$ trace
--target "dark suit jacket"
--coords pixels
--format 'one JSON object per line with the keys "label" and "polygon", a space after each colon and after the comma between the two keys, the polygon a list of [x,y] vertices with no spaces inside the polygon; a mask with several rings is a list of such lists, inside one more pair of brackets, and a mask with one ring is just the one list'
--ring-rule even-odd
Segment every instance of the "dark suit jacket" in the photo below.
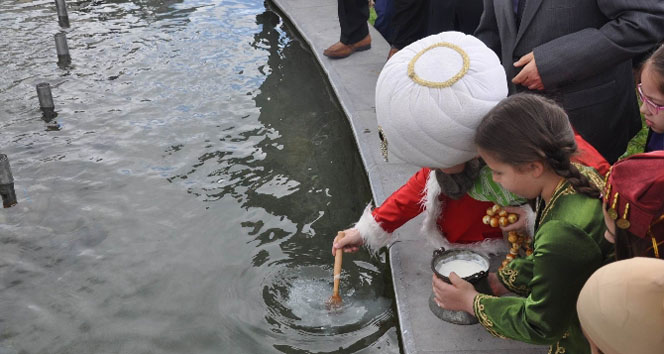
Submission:
{"label": "dark suit jacket", "polygon": [[484,11],[475,35],[498,54],[506,70],[511,93],[528,90],[524,87],[511,84],[511,79],[521,70],[512,66],[520,57],[532,51],[545,89],[544,94],[560,103],[566,110],[575,129],[612,163],[625,151],[629,139],[634,136],[641,126],[631,67],[631,58],[664,39],[664,0],[527,0],[520,26],[517,30],[512,0],[484,0]]}

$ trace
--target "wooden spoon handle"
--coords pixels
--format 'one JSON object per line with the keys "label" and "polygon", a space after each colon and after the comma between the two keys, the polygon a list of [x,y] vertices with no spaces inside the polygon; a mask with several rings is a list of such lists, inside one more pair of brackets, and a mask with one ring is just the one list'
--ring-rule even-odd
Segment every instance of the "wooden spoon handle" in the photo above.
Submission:
{"label": "wooden spoon handle", "polygon": [[[335,254],[334,275],[334,281],[333,296],[338,296],[339,294],[340,273],[341,273],[343,249],[337,249]],[[339,231],[337,237],[337,241],[343,238],[345,235],[343,231]]]}

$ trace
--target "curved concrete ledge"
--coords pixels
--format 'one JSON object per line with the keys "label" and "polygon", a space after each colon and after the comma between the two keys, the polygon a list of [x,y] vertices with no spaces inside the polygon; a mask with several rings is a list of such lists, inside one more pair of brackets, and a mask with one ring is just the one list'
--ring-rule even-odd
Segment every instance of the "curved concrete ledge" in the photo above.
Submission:
{"label": "curved concrete ledge", "polygon": [[[308,43],[330,82],[350,122],[369,179],[375,203],[380,204],[394,191],[406,182],[419,168],[397,161],[384,162],[380,153],[374,105],[375,84],[387,57],[389,46],[379,33],[370,26],[372,41],[372,50],[356,53],[346,59],[332,60],[322,55],[323,49],[339,40],[339,28],[336,0],[271,0],[290,20]],[[433,249],[419,233],[420,216],[400,228],[394,235],[399,241],[390,248],[390,263],[393,279],[403,349],[405,353],[436,353],[457,354],[502,353],[508,354],[543,353],[549,348],[494,338],[479,324],[467,326],[454,325],[440,320],[428,308],[428,299],[431,293],[431,277],[430,262]]]}

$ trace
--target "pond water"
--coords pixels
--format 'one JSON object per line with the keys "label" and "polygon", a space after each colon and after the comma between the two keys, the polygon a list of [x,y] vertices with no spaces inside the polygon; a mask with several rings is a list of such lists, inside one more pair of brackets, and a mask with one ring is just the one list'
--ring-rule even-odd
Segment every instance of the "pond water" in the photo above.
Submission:
{"label": "pond water", "polygon": [[[71,29],[59,28],[53,0],[2,0],[0,8],[0,152],[9,156],[19,204],[0,211],[0,353],[310,353],[399,352],[391,279],[384,259],[370,258],[365,251],[345,256],[341,281],[342,309],[329,313],[323,303],[331,296],[333,258],[329,251],[333,236],[358,218],[371,196],[349,125],[309,50],[270,5],[258,0],[152,0],[68,1]],[[35,88],[38,82],[50,82],[58,116],[52,120],[42,119]],[[65,31],[72,58],[71,66],[58,66],[53,35]]]}

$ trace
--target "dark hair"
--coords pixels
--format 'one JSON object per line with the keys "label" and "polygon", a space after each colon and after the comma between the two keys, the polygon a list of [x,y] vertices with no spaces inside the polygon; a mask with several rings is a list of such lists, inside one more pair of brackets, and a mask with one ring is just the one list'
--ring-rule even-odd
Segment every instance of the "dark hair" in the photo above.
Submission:
{"label": "dark hair", "polygon": [[637,236],[628,231],[615,226],[615,250],[616,260],[621,260],[636,257],[655,257],[653,246],[650,237],[644,239]]}
{"label": "dark hair", "polygon": [[558,175],[565,178],[578,192],[596,198],[600,193],[597,187],[572,164],[570,158],[578,150],[572,127],[564,110],[551,100],[532,94],[516,94],[501,101],[485,116],[477,129],[475,142],[479,148],[491,152],[495,157],[503,162],[516,166],[535,161],[542,161],[547,165]]}
{"label": "dark hair", "polygon": [[[661,259],[664,255],[664,246],[660,246],[664,240],[664,226],[663,228],[660,220],[650,225],[650,230],[644,237],[640,237],[627,230],[620,228],[613,222],[615,232],[614,236],[615,240],[615,252],[616,260],[621,260],[636,257],[648,257],[657,258],[658,256],[655,252],[653,241],[658,244],[659,256]],[[609,203],[604,203],[604,209],[609,210]]]}
{"label": "dark hair", "polygon": [[664,45],[660,45],[658,49],[647,59],[645,65],[651,65],[653,70],[657,73],[659,77],[654,79],[658,82],[658,87],[660,92],[664,93]]}

